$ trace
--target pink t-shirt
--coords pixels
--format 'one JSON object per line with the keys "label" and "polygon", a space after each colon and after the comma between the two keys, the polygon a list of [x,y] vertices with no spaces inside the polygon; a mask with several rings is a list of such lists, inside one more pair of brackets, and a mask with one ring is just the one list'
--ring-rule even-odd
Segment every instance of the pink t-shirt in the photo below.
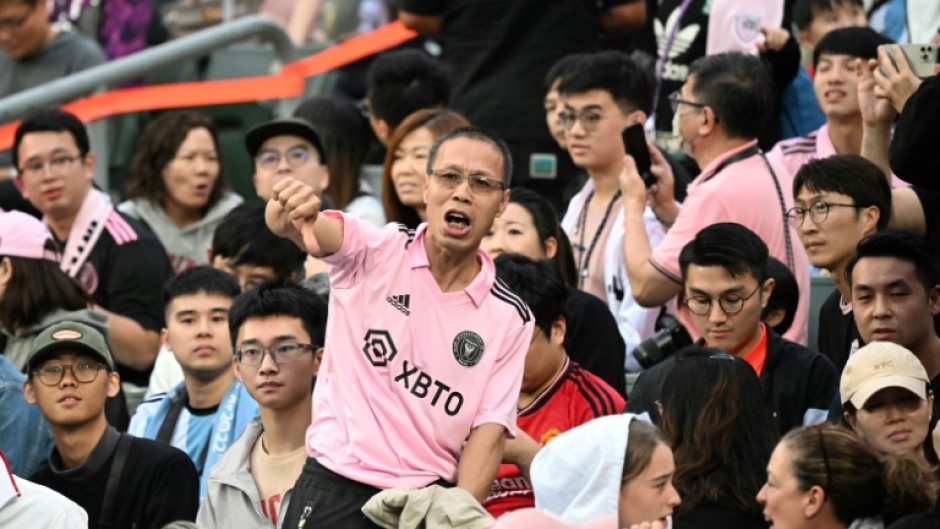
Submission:
{"label": "pink t-shirt", "polygon": [[343,249],[322,259],[330,265],[331,287],[325,353],[313,398],[313,421],[307,431],[307,452],[322,465],[347,478],[379,488],[423,487],[441,478],[454,483],[462,446],[472,429],[487,422],[503,425],[510,436],[515,436],[516,408],[524,362],[534,323],[527,306],[496,277],[492,260],[481,250],[476,254],[482,269],[466,290],[443,293],[432,275],[424,243],[424,224],[415,232],[395,223],[378,228],[337,212],[322,213],[345,219]]}
{"label": "pink t-shirt", "polygon": [[[787,244],[784,229],[789,231],[796,278],[800,292],[800,300],[793,323],[785,338],[806,345],[810,284],[808,258],[795,230],[786,223],[783,210],[792,207],[792,174],[772,163],[782,191],[786,207],[782,207],[774,181],[762,157],[756,155],[728,165],[716,173],[724,161],[739,153],[755,146],[757,142],[751,142],[741,147],[730,151],[715,160],[688,186],[687,197],[675,222],[658,247],[653,250],[651,261],[656,268],[677,282],[682,282],[678,256],[685,244],[694,238],[701,229],[715,223],[734,222],[744,225],[756,233],[768,246],[770,255],[787,264]],[[684,303],[679,304],[680,319],[695,339],[699,337]]]}

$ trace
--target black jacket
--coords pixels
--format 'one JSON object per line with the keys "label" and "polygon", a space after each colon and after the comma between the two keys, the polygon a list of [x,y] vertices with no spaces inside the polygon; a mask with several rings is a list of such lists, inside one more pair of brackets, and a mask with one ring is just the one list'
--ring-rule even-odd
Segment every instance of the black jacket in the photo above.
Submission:
{"label": "black jacket", "polygon": [[[760,379],[764,400],[773,411],[781,435],[807,422],[814,423],[825,420],[839,381],[839,374],[830,360],[824,356],[803,346],[784,339],[768,328],[766,361]],[[659,403],[665,378],[675,361],[675,356],[671,356],[660,364],[641,373],[628,399],[626,411],[639,414],[647,412],[655,425],[660,423]],[[697,345],[704,345],[701,339]]]}

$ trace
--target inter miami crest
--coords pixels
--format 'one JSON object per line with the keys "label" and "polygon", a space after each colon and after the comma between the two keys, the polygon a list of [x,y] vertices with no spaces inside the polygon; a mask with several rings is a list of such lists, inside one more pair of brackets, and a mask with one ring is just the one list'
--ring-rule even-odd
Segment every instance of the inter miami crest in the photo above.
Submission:
{"label": "inter miami crest", "polygon": [[455,337],[452,348],[455,358],[460,365],[467,367],[475,366],[480,360],[484,351],[484,343],[481,337],[476,333],[472,331],[463,331]]}

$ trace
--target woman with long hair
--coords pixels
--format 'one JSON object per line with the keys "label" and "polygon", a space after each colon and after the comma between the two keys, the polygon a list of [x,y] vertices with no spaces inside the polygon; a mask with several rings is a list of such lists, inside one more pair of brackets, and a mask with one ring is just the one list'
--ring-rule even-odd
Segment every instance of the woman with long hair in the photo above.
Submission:
{"label": "woman with long hair", "polygon": [[775,529],[880,529],[906,514],[932,511],[937,499],[937,480],[923,459],[909,454],[883,457],[844,427],[825,424],[795,429],[785,435],[774,450],[767,468],[767,481],[756,498],[764,505],[764,515]]}
{"label": "woman with long hair", "polygon": [[128,200],[117,206],[121,212],[143,221],[152,229],[166,250],[176,274],[195,265],[207,264],[207,252],[216,227],[227,213],[242,201],[241,197],[228,191],[221,165],[217,132],[211,119],[195,112],[184,111],[165,113],[151,121],[144,129],[131,163],[127,192]]}
{"label": "woman with long hair", "polygon": [[702,529],[731,527],[740,528],[766,528],[760,505],[755,498],[764,481],[766,465],[778,437],[772,413],[764,401],[759,379],[748,363],[721,350],[691,346],[678,354],[663,386],[661,426],[674,452],[676,464],[675,486],[684,499],[674,518],[674,527]]}
{"label": "woman with long hair", "polygon": [[470,124],[468,120],[456,112],[446,109],[423,109],[413,113],[403,120],[389,139],[382,175],[382,200],[388,222],[397,222],[413,228],[426,220],[423,193],[427,175],[427,161],[431,146],[439,138],[448,132]]}

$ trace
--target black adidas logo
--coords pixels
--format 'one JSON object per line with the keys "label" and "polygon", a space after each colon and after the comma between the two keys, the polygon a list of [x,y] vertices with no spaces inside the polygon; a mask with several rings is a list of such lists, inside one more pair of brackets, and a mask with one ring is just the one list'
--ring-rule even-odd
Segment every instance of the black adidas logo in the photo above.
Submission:
{"label": "black adidas logo", "polygon": [[410,295],[395,295],[387,297],[387,302],[389,303],[400,311],[407,316],[411,315],[410,314]]}

